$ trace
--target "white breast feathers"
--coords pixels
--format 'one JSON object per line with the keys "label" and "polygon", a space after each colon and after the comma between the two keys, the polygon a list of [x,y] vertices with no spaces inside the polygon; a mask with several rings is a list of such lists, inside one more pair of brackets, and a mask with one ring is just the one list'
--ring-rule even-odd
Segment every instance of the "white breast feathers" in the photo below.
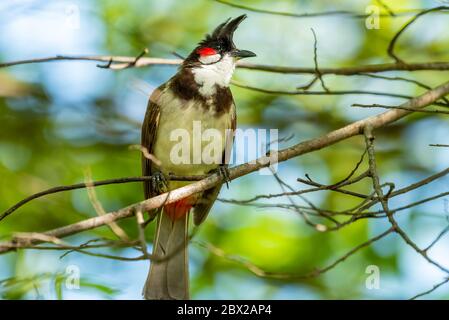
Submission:
{"label": "white breast feathers", "polygon": [[208,97],[214,94],[216,90],[215,85],[222,87],[228,87],[233,73],[235,69],[235,63],[234,58],[228,55],[224,55],[222,59],[215,63],[200,65],[202,66],[192,69],[194,76],[195,82],[200,86],[199,91],[202,96]]}

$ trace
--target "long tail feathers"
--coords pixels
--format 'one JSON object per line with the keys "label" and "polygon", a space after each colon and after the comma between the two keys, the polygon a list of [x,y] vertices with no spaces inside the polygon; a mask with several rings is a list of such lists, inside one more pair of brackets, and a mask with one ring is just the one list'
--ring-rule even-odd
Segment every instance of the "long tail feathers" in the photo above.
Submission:
{"label": "long tail feathers", "polygon": [[[174,299],[181,300],[185,300],[189,298],[188,254],[188,236],[188,218],[189,214],[180,215],[173,219],[171,214],[166,214],[170,212],[161,212],[158,217],[157,230],[155,237],[153,249],[153,253],[156,257],[164,259],[161,261],[155,261],[151,263],[143,294],[145,299],[169,300]],[[171,208],[165,208],[164,211],[166,211]]]}

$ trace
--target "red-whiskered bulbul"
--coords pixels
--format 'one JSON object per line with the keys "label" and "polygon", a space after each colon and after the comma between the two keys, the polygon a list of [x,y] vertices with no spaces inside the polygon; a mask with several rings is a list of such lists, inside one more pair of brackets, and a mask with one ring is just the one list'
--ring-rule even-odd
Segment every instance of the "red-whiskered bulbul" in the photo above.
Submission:
{"label": "red-whiskered bulbul", "polygon": [[[144,183],[144,192],[146,200],[167,190],[172,190],[186,185],[192,182],[167,181],[166,177],[171,174],[188,176],[206,174],[216,170],[220,172],[226,166],[228,153],[225,149],[232,145],[233,134],[229,135],[236,129],[236,111],[229,85],[237,59],[256,56],[250,51],[237,49],[233,41],[233,35],[238,26],[247,16],[243,15],[219,25],[211,34],[206,36],[184,61],[175,75],[151,94],[141,132],[141,144],[160,161],[162,165],[158,166],[142,154],[142,172],[144,176],[153,176],[152,180]],[[144,299],[189,299],[188,255],[187,251],[188,241],[188,222],[189,212],[193,207],[194,223],[198,226],[206,217],[218,195],[222,185],[210,189],[167,205],[149,215],[157,215],[157,228],[153,245],[153,254],[163,260],[152,262],[144,290]],[[200,126],[201,133],[213,128],[220,133],[222,142],[219,146],[219,161],[192,160],[190,154],[194,153],[193,146],[197,141],[191,141],[196,138],[193,132],[194,123]],[[173,161],[174,149],[179,142],[171,136],[180,130],[189,134],[190,140],[188,162]],[[200,141],[201,147],[205,147],[208,141]]]}

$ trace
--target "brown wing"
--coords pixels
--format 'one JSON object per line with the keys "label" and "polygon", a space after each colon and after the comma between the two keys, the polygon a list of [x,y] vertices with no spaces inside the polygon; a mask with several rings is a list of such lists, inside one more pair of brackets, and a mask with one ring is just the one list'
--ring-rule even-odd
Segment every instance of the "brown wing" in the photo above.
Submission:
{"label": "brown wing", "polygon": [[[194,224],[198,226],[204,221],[219,194],[222,184],[220,184],[213,188],[207,190],[203,192],[201,198],[199,199],[199,203],[196,204],[194,210]],[[234,139],[234,135],[236,127],[236,109],[233,101],[233,106],[231,116],[231,137],[227,136],[225,142],[225,148],[222,159],[223,163],[227,166],[229,163],[231,152],[230,153],[233,143]]]}
{"label": "brown wing", "polygon": [[[147,149],[148,153],[153,154],[154,146],[156,139],[157,129],[159,124],[160,112],[160,107],[158,103],[160,98],[161,94],[165,87],[165,85],[162,85],[154,91],[150,97],[147,108],[141,132],[141,146]],[[145,157],[142,152],[142,176],[151,176],[154,172],[154,167],[151,160]],[[143,185],[144,187],[144,193],[145,199],[147,199],[157,195],[152,189],[149,181],[144,181]]]}

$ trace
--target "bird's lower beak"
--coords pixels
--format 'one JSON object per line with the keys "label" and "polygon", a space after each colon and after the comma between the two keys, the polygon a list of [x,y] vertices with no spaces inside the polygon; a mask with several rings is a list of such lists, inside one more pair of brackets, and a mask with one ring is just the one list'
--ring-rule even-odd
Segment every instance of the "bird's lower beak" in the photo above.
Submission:
{"label": "bird's lower beak", "polygon": [[255,57],[256,55],[256,54],[248,50],[242,50],[236,49],[232,51],[231,55],[237,59],[239,59],[251,57]]}

